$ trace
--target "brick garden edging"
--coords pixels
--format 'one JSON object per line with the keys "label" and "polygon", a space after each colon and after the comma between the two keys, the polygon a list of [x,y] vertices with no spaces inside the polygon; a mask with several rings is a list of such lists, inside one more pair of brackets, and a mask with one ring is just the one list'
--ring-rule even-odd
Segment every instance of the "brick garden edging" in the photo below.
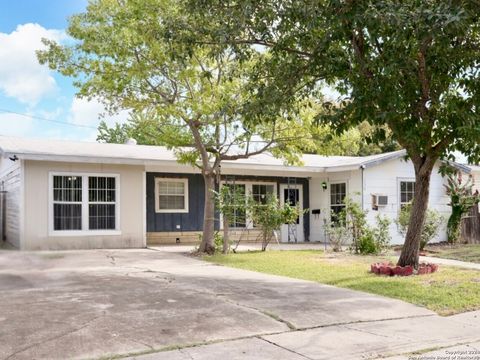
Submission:
{"label": "brick garden edging", "polygon": [[415,274],[420,275],[437,272],[439,265],[430,263],[423,263],[419,264],[419,269],[415,272],[413,266],[407,266],[403,267],[389,263],[375,263],[371,265],[371,272],[378,275],[395,276],[409,276]]}

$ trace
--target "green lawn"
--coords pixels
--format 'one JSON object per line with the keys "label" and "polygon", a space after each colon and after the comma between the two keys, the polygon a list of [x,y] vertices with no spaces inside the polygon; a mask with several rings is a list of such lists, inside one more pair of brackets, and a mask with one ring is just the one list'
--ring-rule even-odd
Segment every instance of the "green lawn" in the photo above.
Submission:
{"label": "green lawn", "polygon": [[432,252],[427,255],[437,257],[457,260],[471,262],[476,263],[480,263],[480,244],[473,244],[471,245],[458,245],[450,247],[451,246],[441,246],[443,247],[435,246],[427,247],[427,251],[428,250]]}
{"label": "green lawn", "polygon": [[456,313],[480,309],[480,271],[459,269],[445,266],[441,266],[439,272],[427,275],[404,277],[387,277],[374,275],[369,272],[370,264],[380,260],[386,260],[378,257],[356,256],[345,254],[325,254],[320,251],[269,251],[265,253],[259,252],[248,252],[224,255],[205,256],[205,260],[218,264],[272,274],[314,281],[325,284],[372,293],[398,299],[415,304],[426,307],[442,315],[448,315]]}

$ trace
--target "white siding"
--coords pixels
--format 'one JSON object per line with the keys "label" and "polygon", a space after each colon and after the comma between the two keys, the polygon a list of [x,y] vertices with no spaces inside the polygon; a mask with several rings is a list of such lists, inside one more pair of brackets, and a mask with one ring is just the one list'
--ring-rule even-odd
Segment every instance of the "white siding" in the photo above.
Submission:
{"label": "white siding", "polygon": [[[311,179],[309,184],[310,198],[310,241],[325,241],[324,230],[324,224],[330,220],[330,185],[333,183],[342,182],[346,182],[347,186],[347,193],[356,201],[361,202],[361,173],[359,169],[355,171],[351,171],[331,173],[327,173],[322,177],[316,177]],[[312,215],[312,209],[320,209],[321,213],[320,216]],[[322,184],[324,180],[327,184],[327,190],[322,190]]]}
{"label": "white siding", "polygon": [[[402,244],[404,240],[403,236],[399,234],[395,222],[400,207],[399,202],[399,181],[403,179],[415,181],[413,163],[400,159],[393,159],[365,169],[361,170],[333,173],[325,173],[324,176],[311,178],[310,183],[310,210],[316,209],[322,210],[320,216],[312,215],[310,211],[311,241],[324,241],[324,220],[330,218],[330,184],[336,182],[343,181],[347,182],[347,193],[355,200],[362,205],[367,212],[367,219],[370,225],[376,225],[375,219],[377,214],[385,215],[391,220],[390,233],[392,237],[391,244]],[[449,200],[443,185],[445,181],[438,172],[438,164],[434,169],[432,175],[429,202],[429,207],[438,211],[445,217],[445,223],[442,227],[439,236],[433,241],[441,241],[446,240],[445,224],[450,214]],[[388,206],[380,207],[378,211],[372,210],[372,194],[388,195]],[[323,181],[327,181],[327,189],[323,190],[321,185]],[[359,194],[363,194],[363,202]]]}
{"label": "white siding", "polygon": [[0,161],[0,178],[1,190],[6,191],[6,199],[5,218],[6,224],[5,229],[6,241],[17,248],[21,247],[20,241],[21,235],[21,201],[22,197],[21,190],[21,161],[14,162],[8,159],[2,158]]}
{"label": "white siding", "polygon": [[[364,205],[366,210],[368,210],[368,219],[371,224],[375,224],[375,218],[377,214],[386,215],[392,222],[390,229],[392,237],[392,244],[403,244],[404,238],[398,232],[396,224],[394,222],[398,215],[400,207],[399,200],[400,196],[399,191],[399,183],[402,179],[415,181],[413,164],[409,161],[405,161],[402,159],[395,159],[364,170]],[[445,223],[450,214],[449,199],[445,192],[444,184],[444,180],[438,172],[438,165],[436,165],[433,171],[431,180],[429,202],[429,208],[439,211],[445,218]],[[388,195],[388,206],[380,207],[378,211],[372,210],[372,194]],[[442,241],[446,239],[445,224],[441,229],[439,236],[433,241]]]}

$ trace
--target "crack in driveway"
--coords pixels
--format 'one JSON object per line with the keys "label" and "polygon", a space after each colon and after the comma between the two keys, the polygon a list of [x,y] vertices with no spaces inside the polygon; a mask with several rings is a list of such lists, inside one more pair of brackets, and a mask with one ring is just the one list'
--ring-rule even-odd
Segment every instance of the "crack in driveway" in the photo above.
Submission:
{"label": "crack in driveway", "polygon": [[80,326],[76,328],[63,333],[52,337],[45,340],[39,341],[20,349],[9,355],[4,360],[8,360],[21,353],[41,344],[45,344],[52,341],[57,340],[68,335],[72,334],[85,328],[89,326],[91,323],[100,318],[104,316],[102,314],[101,316],[97,316],[89,320]]}
{"label": "crack in driveway", "polygon": [[259,339],[264,341],[281,349],[287,351],[296,355],[304,358],[310,360],[315,360],[303,354],[297,352],[293,350],[282,346],[274,342],[261,337],[256,337]]}

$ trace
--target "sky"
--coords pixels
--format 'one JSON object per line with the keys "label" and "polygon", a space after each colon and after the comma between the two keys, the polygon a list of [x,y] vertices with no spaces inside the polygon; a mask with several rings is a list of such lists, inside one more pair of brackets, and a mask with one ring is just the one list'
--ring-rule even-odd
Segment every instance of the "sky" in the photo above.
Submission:
{"label": "sky", "polygon": [[[88,0],[0,0],[0,135],[5,135],[38,138],[83,140],[95,141],[100,116],[104,111],[103,106],[96,101],[89,101],[75,97],[76,89],[72,86],[72,78],[66,78],[38,63],[35,51],[42,48],[41,38],[49,38],[60,42],[66,39],[66,30],[69,16],[84,11]],[[112,117],[106,116],[105,120],[110,124],[127,120],[125,113]]]}

